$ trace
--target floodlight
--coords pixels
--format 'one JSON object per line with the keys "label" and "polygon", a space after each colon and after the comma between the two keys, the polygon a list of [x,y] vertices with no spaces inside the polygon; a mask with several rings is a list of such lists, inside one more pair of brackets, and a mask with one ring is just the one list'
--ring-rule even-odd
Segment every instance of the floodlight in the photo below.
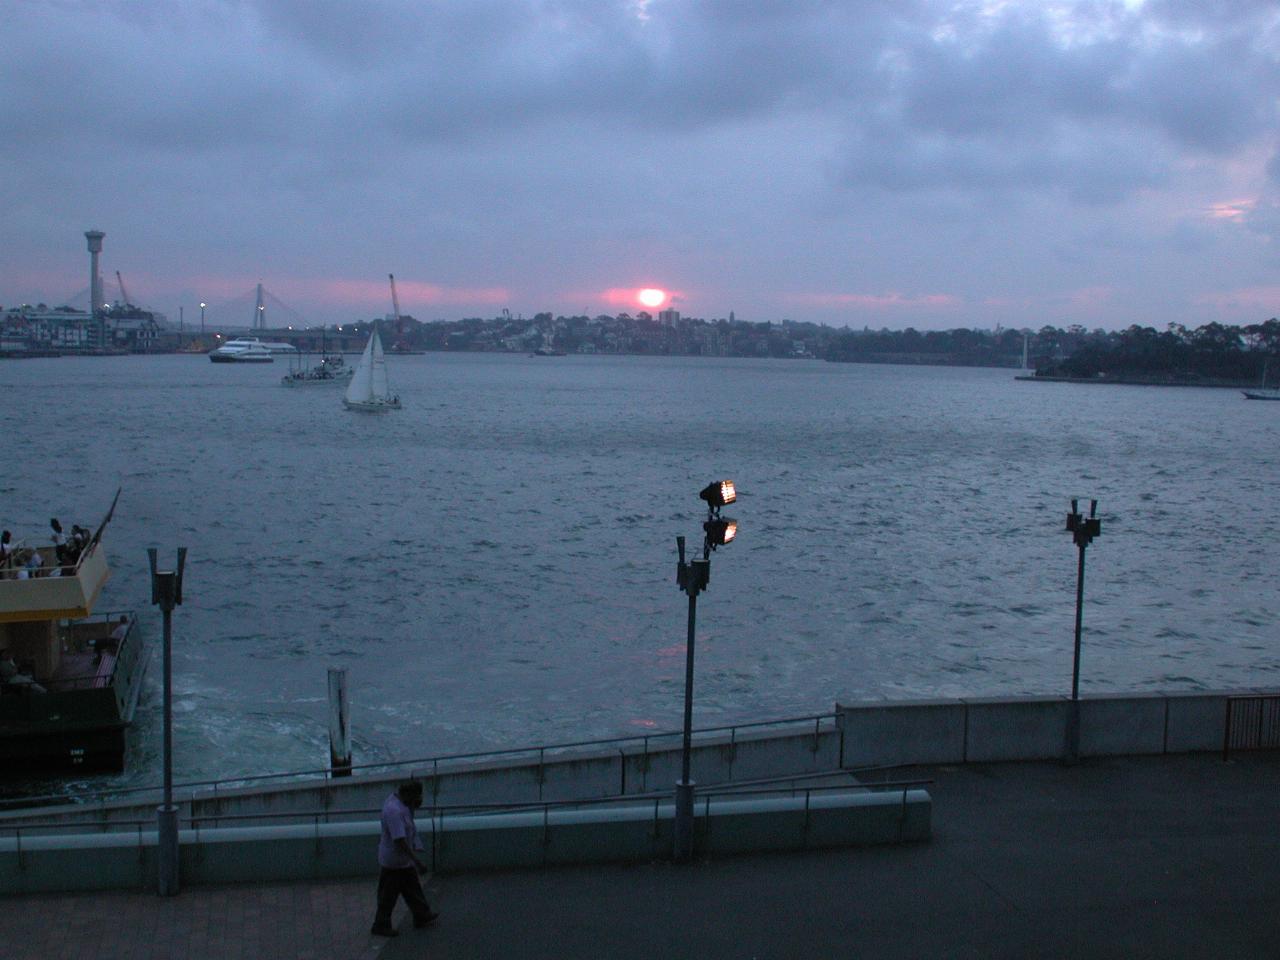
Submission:
{"label": "floodlight", "polygon": [[707,542],[713,549],[719,546],[725,545],[733,541],[736,536],[738,523],[734,518],[717,518],[704,522],[704,528],[707,538]]}
{"label": "floodlight", "polygon": [[736,490],[733,480],[722,480],[711,484],[701,491],[700,498],[704,499],[713,509],[736,502]]}

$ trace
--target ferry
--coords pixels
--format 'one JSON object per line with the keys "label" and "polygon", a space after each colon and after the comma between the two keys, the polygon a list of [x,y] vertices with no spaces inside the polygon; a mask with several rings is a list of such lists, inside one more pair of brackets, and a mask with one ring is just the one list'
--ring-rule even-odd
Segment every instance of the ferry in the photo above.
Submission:
{"label": "ferry", "polygon": [[293,345],[281,342],[262,341],[255,337],[241,337],[230,340],[208,353],[211,363],[273,363],[275,354],[297,354],[297,349]]}
{"label": "ferry", "polygon": [[110,571],[101,537],[111,517],[110,511],[94,534],[76,527],[64,546],[26,540],[6,544],[0,567],[0,777],[20,777],[43,773],[123,770],[126,732],[135,714],[148,655],[132,612],[93,612]]}

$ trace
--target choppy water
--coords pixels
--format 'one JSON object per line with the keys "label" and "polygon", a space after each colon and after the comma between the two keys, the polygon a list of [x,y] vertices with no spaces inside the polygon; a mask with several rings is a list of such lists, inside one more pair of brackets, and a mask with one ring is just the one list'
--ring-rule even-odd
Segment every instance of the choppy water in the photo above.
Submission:
{"label": "choppy water", "polygon": [[[160,613],[150,606],[145,547],[190,547],[185,604],[175,613],[176,765],[180,779],[321,766],[327,757],[326,667],[349,668],[358,762],[678,728],[682,701],[686,600],[674,584],[676,534],[700,539],[700,487],[724,475],[738,481],[740,538],[714,557],[710,590],[700,598],[695,720],[699,725],[827,711],[837,699],[1066,693],[1070,681],[1076,551],[1061,527],[1071,494],[1099,497],[1104,533],[1089,551],[1082,690],[1192,689],[1280,683],[1276,571],[1279,404],[1248,403],[1236,391],[1018,384],[1009,372],[736,360],[430,354],[389,361],[406,409],[380,418],[343,412],[335,388],[288,390],[277,385],[284,365],[231,367],[192,357],[33,360],[0,364],[0,526],[42,534],[49,516],[93,525],[120,484],[125,489],[106,541],[116,571],[101,604],[142,610],[157,641]],[[134,734],[127,783],[158,779],[159,669],[152,670]]]}

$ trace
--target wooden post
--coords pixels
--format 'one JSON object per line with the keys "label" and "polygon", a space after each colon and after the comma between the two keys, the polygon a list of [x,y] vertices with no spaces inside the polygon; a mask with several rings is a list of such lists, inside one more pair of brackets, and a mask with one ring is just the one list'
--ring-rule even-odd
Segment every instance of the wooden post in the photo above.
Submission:
{"label": "wooden post", "polygon": [[352,763],[349,704],[347,689],[347,671],[343,668],[329,668],[328,673],[329,715],[329,728],[331,763],[331,772],[334,777],[350,776]]}

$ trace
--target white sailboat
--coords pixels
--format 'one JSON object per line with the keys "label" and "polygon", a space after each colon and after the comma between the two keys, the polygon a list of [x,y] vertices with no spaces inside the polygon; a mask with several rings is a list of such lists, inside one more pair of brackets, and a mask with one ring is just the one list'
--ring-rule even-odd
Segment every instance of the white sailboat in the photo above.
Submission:
{"label": "white sailboat", "polygon": [[357,367],[346,389],[343,402],[346,409],[368,412],[379,412],[401,409],[399,397],[391,393],[388,382],[385,358],[376,322]]}

